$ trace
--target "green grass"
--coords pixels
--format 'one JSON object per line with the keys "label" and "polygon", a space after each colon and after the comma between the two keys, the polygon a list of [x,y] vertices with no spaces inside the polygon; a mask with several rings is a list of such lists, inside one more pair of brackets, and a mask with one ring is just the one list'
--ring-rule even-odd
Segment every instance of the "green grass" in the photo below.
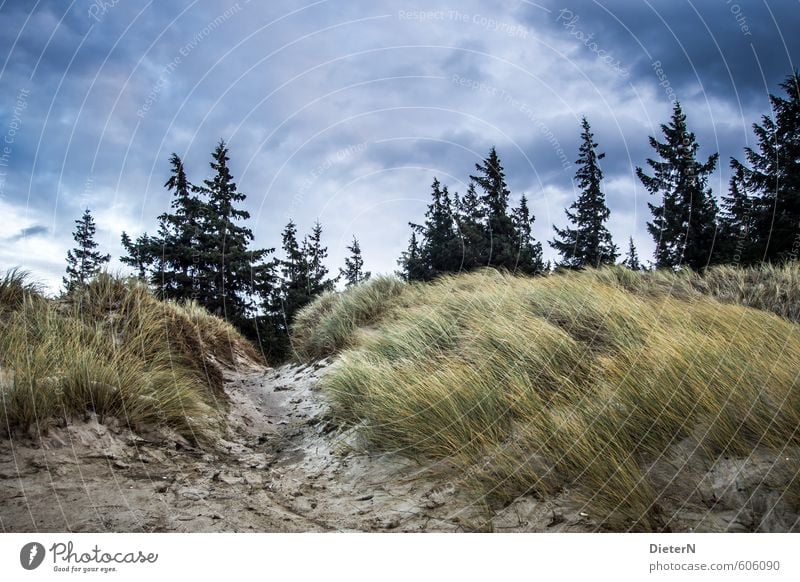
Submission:
{"label": "green grass", "polygon": [[45,299],[18,273],[10,273],[0,285],[0,433],[27,432],[44,432],[55,423],[67,423],[93,412],[102,420],[114,416],[134,429],[146,426],[170,428],[193,440],[201,440],[220,425],[225,400],[222,388],[222,366],[232,365],[237,355],[257,361],[258,357],[253,348],[229,325],[193,304],[180,305],[157,300],[144,285],[102,274],[82,292],[61,300]]}
{"label": "green grass", "polygon": [[[297,353],[318,358],[345,348],[323,382],[341,422],[358,424],[375,447],[418,457],[450,460],[477,494],[499,504],[525,492],[547,497],[565,488],[584,501],[603,528],[619,530],[659,530],[663,521],[659,508],[659,493],[649,479],[646,467],[684,438],[692,437],[708,457],[746,455],[757,447],[780,451],[800,445],[800,333],[796,321],[800,286],[797,266],[742,271],[729,268],[711,270],[703,277],[688,273],[635,273],[621,268],[567,273],[543,278],[521,278],[489,271],[449,277],[427,285],[395,285],[390,295],[365,286],[322,299],[304,310],[294,339]],[[795,504],[799,496],[797,478],[785,497]],[[360,318],[350,310],[353,303],[369,317]]]}

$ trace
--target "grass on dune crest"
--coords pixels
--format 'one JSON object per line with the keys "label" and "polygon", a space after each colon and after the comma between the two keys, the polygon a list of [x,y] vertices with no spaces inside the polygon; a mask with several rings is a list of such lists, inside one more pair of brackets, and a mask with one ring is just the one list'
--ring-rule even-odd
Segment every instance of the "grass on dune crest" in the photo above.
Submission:
{"label": "grass on dune crest", "polygon": [[201,439],[221,421],[220,410],[223,402],[221,365],[232,365],[237,355],[257,361],[256,351],[230,325],[191,303],[183,305],[157,300],[143,284],[102,274],[80,293],[61,300],[46,299],[26,284],[26,278],[15,273],[13,282],[0,283],[0,433],[36,429],[43,432],[54,423],[64,423],[94,411],[100,418],[115,417],[135,429],[144,425],[169,428],[195,440]]}
{"label": "grass on dune crest", "polygon": [[772,312],[795,322],[800,322],[800,262],[781,265],[766,264],[748,268],[739,268],[731,266],[714,266],[700,274],[687,269],[675,272],[665,270],[636,272],[619,267],[605,269],[595,273],[601,280],[616,284],[634,293],[654,295],[669,295],[673,297],[687,299],[701,295],[711,296],[723,303],[732,303]]}
{"label": "grass on dune crest", "polygon": [[396,277],[376,277],[350,289],[346,293],[326,292],[298,313],[293,324],[293,346],[296,356],[301,359],[310,359],[323,357],[347,347],[351,344],[358,329],[375,321],[389,306],[393,298],[398,297],[404,290],[405,284]]}
{"label": "grass on dune crest", "polygon": [[[523,278],[487,271],[442,278],[435,283],[403,285],[387,299],[367,286],[325,298],[326,305],[313,304],[302,315],[302,332],[295,336],[299,354],[322,355],[315,346],[348,347],[323,381],[341,420],[360,425],[375,446],[415,456],[451,459],[480,494],[503,501],[529,491],[545,497],[567,487],[585,500],[607,529],[655,530],[660,527],[657,492],[645,468],[682,440],[691,436],[709,457],[748,454],[758,446],[779,452],[800,445],[800,335],[797,325],[771,312],[793,317],[798,288],[797,266],[740,272],[733,269],[711,270],[706,279],[691,274],[635,273],[621,269],[574,272],[543,278]],[[350,329],[359,324],[348,317],[348,294],[374,300],[377,305],[359,308],[370,313],[368,333],[356,330],[335,343],[314,343],[315,329],[326,329],[335,321],[347,321]],[[786,498],[797,501],[800,485],[796,477]],[[748,290],[752,284],[766,291],[757,294]]]}

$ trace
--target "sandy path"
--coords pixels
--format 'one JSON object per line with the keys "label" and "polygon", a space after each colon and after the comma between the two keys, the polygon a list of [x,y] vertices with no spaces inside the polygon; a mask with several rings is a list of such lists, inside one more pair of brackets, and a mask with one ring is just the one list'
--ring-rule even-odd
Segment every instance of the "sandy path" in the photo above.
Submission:
{"label": "sandy path", "polygon": [[0,441],[0,531],[177,531],[440,531],[591,530],[578,508],[565,508],[527,498],[496,514],[474,503],[442,467],[423,466],[393,454],[365,455],[354,451],[354,432],[338,432],[327,418],[327,407],[316,383],[326,364],[310,366],[285,366],[277,369],[245,368],[229,375],[226,389],[231,399],[228,435],[204,451],[176,436],[136,435],[114,424],[82,423],[54,430],[40,440]]}
{"label": "sandy path", "polygon": [[[82,422],[52,431],[42,439],[0,440],[0,531],[118,531],[145,532],[258,531],[594,531],[597,526],[584,507],[565,496],[546,501],[524,496],[505,508],[493,510],[471,497],[455,474],[442,465],[420,464],[396,454],[363,454],[356,430],[341,431],[331,422],[324,395],[316,385],[329,364],[322,362],[309,366],[286,366],[275,369],[243,366],[227,375],[226,390],[230,398],[227,435],[201,450],[173,434],[135,434],[115,423]],[[703,459],[688,439],[647,470],[662,491],[663,509],[671,515],[669,527],[676,531],[796,531],[800,526],[800,517],[788,507],[783,492],[794,474],[796,449],[779,456],[763,451],[746,458]]]}

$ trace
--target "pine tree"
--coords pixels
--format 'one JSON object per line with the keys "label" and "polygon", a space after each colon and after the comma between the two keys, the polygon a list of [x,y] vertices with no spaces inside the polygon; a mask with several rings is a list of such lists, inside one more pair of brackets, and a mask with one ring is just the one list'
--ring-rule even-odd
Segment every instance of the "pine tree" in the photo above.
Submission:
{"label": "pine tree", "polygon": [[228,166],[228,148],[221,140],[213,152],[210,165],[215,174],[209,179],[204,180],[203,185],[195,190],[206,197],[202,232],[198,232],[197,241],[201,267],[197,274],[196,297],[211,313],[222,314],[235,324],[240,325],[247,317],[251,308],[251,296],[255,290],[253,270],[261,265],[272,249],[249,250],[249,244],[254,238],[251,229],[238,223],[251,217],[248,212],[239,208],[237,204],[243,202],[246,196],[238,190]]}
{"label": "pine tree", "polygon": [[[467,192],[462,199],[457,194],[451,199],[446,186],[442,187],[435,177],[432,186],[432,200],[427,209],[424,224],[410,223],[412,234],[409,246],[398,261],[403,276],[408,280],[431,280],[443,274],[471,270],[484,266],[491,266],[531,274],[541,273],[544,268],[540,244],[533,239],[531,227],[534,219],[527,205],[527,199],[523,196],[520,207],[509,212],[510,192],[506,184],[504,170],[496,151],[493,147],[482,163],[476,165],[476,174],[471,176]],[[479,186],[482,194],[476,193]]]}
{"label": "pine tree", "polygon": [[435,177],[431,187],[432,193],[432,198],[425,215],[426,219],[423,225],[411,225],[423,239],[420,250],[420,260],[424,266],[423,280],[431,280],[443,274],[455,272],[459,269],[461,261],[460,251],[456,233],[453,226],[453,211],[452,204],[446,185],[443,189]]}
{"label": "pine tree", "polygon": [[516,233],[513,219],[508,213],[508,208],[510,192],[507,186],[503,167],[495,148],[492,147],[487,157],[480,164],[476,164],[476,174],[470,176],[470,180],[479,187],[482,192],[480,199],[485,217],[485,246],[488,250],[487,255],[487,264],[501,268],[505,268],[513,271],[517,265],[517,247],[515,243]]}
{"label": "pine tree", "polygon": [[288,333],[288,326],[295,312],[307,302],[309,284],[307,280],[308,269],[306,263],[306,258],[297,239],[297,229],[295,224],[291,219],[282,232],[282,246],[284,258],[279,260],[278,264],[280,269],[281,283],[278,291],[278,305],[285,321],[287,335]]}
{"label": "pine tree", "polygon": [[160,285],[164,296],[174,299],[185,299],[195,295],[195,278],[200,267],[200,257],[197,249],[200,242],[200,235],[204,227],[202,223],[203,203],[195,194],[197,190],[189,181],[186,175],[183,162],[174,152],[170,159],[172,174],[163,186],[173,194],[171,206],[173,211],[159,215],[159,236],[162,248],[163,271],[154,275],[156,285]]}
{"label": "pine tree", "polygon": [[661,125],[666,140],[663,144],[653,137],[649,138],[650,144],[659,156],[660,160],[647,159],[647,163],[653,169],[653,176],[646,175],[641,167],[636,169],[637,175],[649,192],[662,198],[661,204],[648,204],[654,220],[646,226],[656,242],[656,267],[674,268],[684,264],[696,270],[701,269],[718,260],[718,253],[714,248],[717,224],[717,206],[710,189],[707,189],[708,176],[714,171],[719,154],[712,154],[704,164],[697,161],[698,146],[694,134],[688,131],[685,116],[679,103],[675,103],[670,123]]}
{"label": "pine tree", "polygon": [[307,291],[308,287],[305,257],[297,238],[297,227],[291,219],[282,231],[282,245],[283,257],[275,260],[276,281],[264,296],[263,309],[267,326],[262,343],[267,345],[267,350],[275,360],[282,360],[289,354],[290,348],[289,342],[290,326],[295,313],[307,302]]}
{"label": "pine tree", "polygon": [[745,154],[749,167],[736,160],[732,160],[732,167],[741,177],[741,185],[751,196],[753,206],[754,248],[748,255],[770,262],[778,262],[797,259],[800,248],[798,229],[800,222],[800,75],[796,70],[779,86],[786,92],[786,97],[771,95],[772,116],[763,116],[761,124],[754,124],[753,128],[757,143],[757,149],[745,148]]}
{"label": "pine tree", "polygon": [[340,270],[340,275],[345,281],[346,287],[351,287],[357,285],[370,278],[371,273],[363,270],[364,263],[360,246],[358,239],[354,236],[351,245],[346,247],[350,254],[345,260],[345,267]]}
{"label": "pine tree", "polygon": [[291,326],[298,311],[313,300],[318,295],[334,288],[335,280],[327,278],[328,270],[324,263],[328,249],[321,243],[322,227],[317,221],[314,226],[310,235],[305,237],[299,243],[296,224],[291,219],[282,232],[282,242],[283,258],[277,260],[271,273],[275,278],[270,291],[264,294],[262,310],[266,315],[262,318],[270,324],[265,334],[266,338],[263,342],[274,359],[280,360],[286,357],[290,351],[289,341]]}
{"label": "pine tree", "polygon": [[721,257],[724,262],[745,265],[751,265],[760,261],[762,257],[758,251],[764,247],[760,243],[758,232],[758,226],[756,213],[758,209],[756,200],[747,193],[743,169],[732,164],[734,172],[730,179],[728,196],[723,197],[723,211],[720,218],[720,237]]}
{"label": "pine tree", "polygon": [[488,249],[485,244],[486,240],[484,222],[484,214],[481,203],[476,193],[475,184],[471,182],[468,186],[466,194],[460,199],[456,193],[454,204],[456,226],[457,224],[456,240],[460,247],[460,270],[468,272],[485,265],[488,260]]}
{"label": "pine tree", "polygon": [[643,267],[641,263],[635,246],[631,236],[629,239],[629,248],[625,258],[622,264],[628,268],[634,271],[639,271],[643,269]]}
{"label": "pine tree", "polygon": [[121,238],[121,243],[127,254],[120,257],[120,261],[124,264],[136,269],[138,278],[143,281],[147,281],[147,274],[148,270],[155,260],[155,254],[152,249],[153,245],[149,237],[146,233],[140,236],[133,242],[128,234],[123,231]]}
{"label": "pine tree", "polygon": [[516,270],[520,273],[528,275],[538,275],[543,273],[545,266],[543,260],[541,243],[535,241],[532,232],[534,218],[531,214],[527,202],[527,197],[523,194],[520,201],[520,205],[513,212],[513,218],[515,229],[515,243],[517,250]]}
{"label": "pine tree", "polygon": [[402,269],[400,273],[406,281],[420,281],[425,280],[426,270],[424,265],[420,257],[421,253],[415,230],[412,233],[407,250],[403,252],[398,263]]}
{"label": "pine tree", "polygon": [[333,290],[337,279],[328,279],[327,276],[329,271],[325,263],[328,253],[327,247],[322,244],[322,228],[318,220],[312,228],[312,232],[303,240],[302,250],[307,271],[306,277],[308,302],[323,292]]}
{"label": "pine tree", "polygon": [[605,196],[601,189],[603,174],[598,162],[605,157],[605,153],[596,153],[597,144],[593,140],[593,136],[588,120],[584,117],[582,121],[581,145],[577,162],[579,167],[575,175],[576,183],[581,192],[577,200],[565,212],[572,226],[561,229],[554,226],[557,237],[549,244],[562,255],[562,266],[572,268],[597,267],[607,264],[613,264],[618,256],[618,251],[605,224],[610,216],[610,211],[605,202]]}
{"label": "pine tree", "polygon": [[77,246],[67,252],[67,263],[66,276],[62,279],[66,293],[70,293],[85,286],[102,268],[110,259],[110,255],[104,255],[95,250],[98,245],[94,239],[96,232],[96,225],[89,209],[87,208],[80,219],[75,221],[76,227],[73,236]]}

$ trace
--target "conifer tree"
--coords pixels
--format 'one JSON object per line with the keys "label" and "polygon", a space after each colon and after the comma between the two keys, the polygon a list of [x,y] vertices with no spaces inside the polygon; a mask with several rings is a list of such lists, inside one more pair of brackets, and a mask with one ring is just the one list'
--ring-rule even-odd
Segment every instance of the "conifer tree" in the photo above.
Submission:
{"label": "conifer tree", "polygon": [[520,201],[520,205],[513,210],[513,218],[515,229],[515,243],[517,250],[516,270],[522,274],[537,275],[544,273],[545,266],[543,260],[541,243],[535,241],[532,232],[534,218],[531,214],[527,202],[527,197],[523,194]]}
{"label": "conifer tree", "polygon": [[632,237],[629,237],[629,248],[625,258],[622,264],[628,268],[634,271],[639,271],[643,269],[642,265],[638,256],[637,250],[634,244]]}
{"label": "conifer tree", "polygon": [[607,264],[613,264],[618,256],[618,251],[605,224],[610,215],[601,186],[603,174],[598,162],[605,157],[605,153],[597,153],[596,149],[598,144],[593,141],[593,136],[588,120],[584,117],[582,121],[581,145],[577,162],[579,167],[575,175],[576,183],[581,192],[577,200],[565,212],[571,225],[561,230],[554,226],[557,237],[549,244],[562,255],[562,266],[572,268],[597,267]]}
{"label": "conifer tree", "polygon": [[275,280],[270,291],[263,294],[264,298],[262,309],[266,315],[263,319],[269,323],[270,329],[265,332],[267,349],[272,356],[279,360],[286,357],[290,351],[289,339],[291,326],[298,311],[323,292],[333,290],[336,280],[327,278],[328,270],[324,263],[328,250],[321,242],[322,228],[318,221],[314,226],[310,235],[305,237],[299,242],[296,224],[291,219],[282,232],[282,245],[283,257],[274,262],[274,271],[269,271]]}
{"label": "conifer tree", "polygon": [[697,270],[717,261],[719,256],[714,247],[717,225],[717,206],[710,189],[707,188],[708,176],[715,170],[718,154],[711,155],[704,164],[697,160],[698,144],[693,133],[688,131],[685,116],[679,103],[675,103],[670,123],[661,126],[666,142],[659,142],[653,136],[648,139],[660,160],[648,159],[647,163],[653,171],[653,176],[648,175],[640,168],[636,168],[637,175],[650,194],[661,197],[661,204],[648,204],[654,220],[646,226],[656,242],[656,267],[675,268],[683,264]]}
{"label": "conifer tree", "polygon": [[120,261],[124,264],[136,269],[138,278],[143,281],[147,281],[147,274],[149,267],[153,264],[156,254],[153,250],[153,246],[150,239],[146,233],[140,236],[133,242],[129,235],[123,231],[121,238],[121,243],[127,254],[120,257]]}
{"label": "conifer tree", "polygon": [[262,264],[266,256],[271,253],[272,249],[249,250],[249,244],[254,238],[251,229],[239,223],[250,217],[247,211],[239,208],[238,204],[245,200],[246,196],[239,191],[228,166],[228,147],[221,140],[213,152],[210,165],[214,174],[195,190],[206,197],[204,212],[203,228],[198,237],[199,254],[202,258],[202,269],[198,271],[196,297],[210,312],[221,315],[238,325],[246,318],[251,308],[250,298],[254,291],[253,269]]}
{"label": "conifer tree", "polygon": [[309,285],[306,276],[308,272],[305,260],[305,256],[297,239],[297,229],[295,224],[291,219],[282,232],[282,248],[284,257],[278,261],[281,279],[280,287],[275,291],[278,293],[276,305],[283,314],[287,324],[286,332],[288,333],[288,323],[296,311],[305,304]]}
{"label": "conifer tree", "polygon": [[[741,183],[746,192],[750,194],[753,206],[754,248],[750,255],[769,262],[779,262],[797,259],[800,252],[799,226],[800,222],[800,74],[795,70],[780,86],[786,93],[785,97],[770,95],[773,116],[763,116],[760,124],[753,124],[758,149],[746,148],[745,155],[748,166],[734,159],[731,163],[733,170],[741,176]],[[738,212],[730,207],[733,213]]]}
{"label": "conifer tree", "polygon": [[65,292],[69,293],[86,285],[102,268],[111,259],[109,254],[104,255],[96,250],[98,245],[94,239],[96,232],[96,225],[89,209],[87,208],[80,219],[76,220],[76,228],[72,235],[77,246],[67,252],[67,264],[66,275],[63,279]]}
{"label": "conifer tree", "polygon": [[423,239],[420,250],[420,262],[424,265],[423,280],[430,280],[443,274],[457,271],[461,263],[460,250],[453,224],[453,212],[452,203],[446,186],[442,187],[438,179],[434,178],[432,185],[432,200],[425,214],[426,219],[423,225],[411,225]]}
{"label": "conifer tree", "polygon": [[159,218],[160,227],[159,232],[162,249],[163,272],[155,274],[155,284],[160,285],[164,296],[175,299],[185,299],[193,296],[195,289],[195,279],[201,267],[198,249],[201,234],[204,227],[202,223],[203,203],[195,194],[197,190],[189,181],[186,175],[183,162],[174,152],[170,159],[172,174],[163,186],[174,196],[171,203],[172,212],[163,213]]}
{"label": "conifer tree", "polygon": [[328,248],[322,244],[322,227],[317,220],[312,228],[311,234],[304,238],[302,247],[302,251],[307,272],[305,279],[307,284],[307,290],[308,302],[323,292],[333,290],[337,279],[327,279],[328,269],[324,262],[328,255]]}
{"label": "conifer tree", "polygon": [[294,221],[290,220],[282,231],[282,245],[283,257],[276,260],[277,281],[264,297],[263,309],[270,327],[266,334],[269,343],[268,350],[276,359],[284,359],[289,353],[289,341],[290,327],[295,313],[307,303],[309,284],[307,278],[308,270],[305,256],[297,237],[297,229]]}
{"label": "conifer tree", "polygon": [[407,250],[403,252],[398,263],[402,269],[400,273],[406,281],[419,281],[424,280],[426,270],[420,256],[421,255],[420,246],[418,242],[416,232],[413,230],[411,236]]}
{"label": "conifer tree", "polygon": [[340,275],[345,281],[346,287],[351,287],[357,285],[370,278],[371,273],[363,270],[364,263],[361,248],[358,240],[354,235],[351,245],[346,247],[350,254],[345,259],[345,267],[340,270]]}
{"label": "conifer tree", "polygon": [[760,261],[763,256],[763,247],[759,236],[757,214],[759,210],[756,198],[747,193],[743,169],[734,165],[734,173],[730,178],[728,195],[723,197],[723,211],[720,218],[720,248],[723,262],[744,265],[751,265]]}
{"label": "conifer tree", "polygon": [[488,259],[488,249],[485,244],[486,240],[484,233],[484,215],[481,203],[476,193],[475,184],[471,182],[468,186],[466,194],[460,199],[456,193],[454,204],[455,218],[457,226],[456,240],[460,247],[460,266],[460,270],[468,272],[485,265]]}
{"label": "conifer tree", "polygon": [[[171,209],[158,217],[158,232],[155,237],[144,233],[134,241],[126,233],[122,232],[122,245],[126,253],[120,260],[135,269],[140,278],[148,280],[163,296],[174,299],[193,298],[213,313],[224,316],[246,334],[253,334],[253,325],[267,349],[276,340],[274,313],[269,310],[279,282],[276,272],[276,261],[266,259],[275,249],[251,249],[252,231],[241,223],[249,218],[248,212],[239,207],[246,197],[239,191],[228,166],[228,148],[221,140],[212,154],[211,167],[214,174],[199,186],[192,185],[186,174],[182,160],[175,153],[170,157],[171,173],[164,186],[172,194]],[[255,307],[259,299],[261,309],[256,317]]]}
{"label": "conifer tree", "polygon": [[471,181],[481,190],[480,199],[485,216],[485,246],[487,250],[487,264],[497,267],[513,270],[517,267],[517,247],[515,243],[516,235],[514,222],[508,211],[510,192],[506,184],[504,170],[496,149],[492,147],[487,157],[480,164],[476,164],[476,174],[470,176]]}

